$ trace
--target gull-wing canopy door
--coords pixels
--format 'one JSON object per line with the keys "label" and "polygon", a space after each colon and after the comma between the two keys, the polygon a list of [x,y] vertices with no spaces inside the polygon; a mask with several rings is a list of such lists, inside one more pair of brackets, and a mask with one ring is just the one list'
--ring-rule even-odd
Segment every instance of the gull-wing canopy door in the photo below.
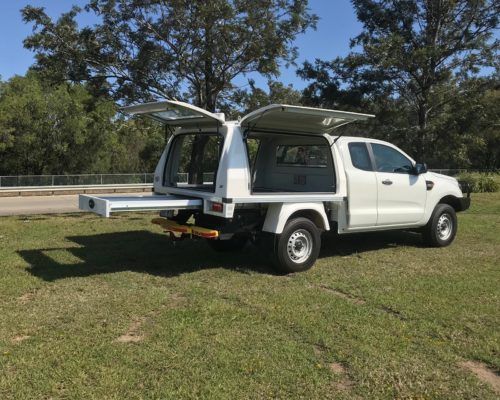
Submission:
{"label": "gull-wing canopy door", "polygon": [[348,123],[360,120],[365,120],[375,115],[307,107],[277,104],[272,104],[252,112],[244,117],[240,122],[241,126],[245,129],[249,129],[253,131],[281,131],[289,133],[298,133],[319,134],[330,133],[337,128]]}
{"label": "gull-wing canopy door", "polygon": [[215,114],[198,107],[182,102],[170,100],[164,100],[166,101],[154,102],[120,108],[124,112],[133,115],[142,115],[156,120],[164,124],[174,127],[190,127],[213,126],[214,124],[223,124],[225,121],[223,114]]}

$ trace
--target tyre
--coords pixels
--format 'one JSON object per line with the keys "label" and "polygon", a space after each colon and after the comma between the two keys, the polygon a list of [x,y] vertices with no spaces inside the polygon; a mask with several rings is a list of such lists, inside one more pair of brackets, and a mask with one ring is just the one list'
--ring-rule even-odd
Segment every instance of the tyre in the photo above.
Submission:
{"label": "tyre", "polygon": [[208,245],[214,250],[218,252],[228,252],[241,250],[246,244],[248,240],[247,236],[235,235],[230,239],[226,240],[214,239],[207,239]]}
{"label": "tyre", "polygon": [[457,219],[455,210],[449,204],[438,204],[435,209],[429,221],[423,231],[423,239],[426,244],[433,247],[445,247],[452,243],[456,235],[458,225],[457,224]]}
{"label": "tyre", "polygon": [[321,238],[320,231],[312,221],[306,218],[301,217],[288,221],[282,233],[275,236],[274,255],[274,263],[279,271],[287,273],[301,272],[310,269],[313,265],[318,257],[321,245]]}

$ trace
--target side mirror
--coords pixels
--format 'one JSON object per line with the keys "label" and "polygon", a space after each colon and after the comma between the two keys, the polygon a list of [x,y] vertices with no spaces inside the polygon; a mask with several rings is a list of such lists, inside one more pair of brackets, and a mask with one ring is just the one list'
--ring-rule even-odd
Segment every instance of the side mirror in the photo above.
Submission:
{"label": "side mirror", "polygon": [[416,163],[414,167],[414,173],[415,175],[419,175],[427,172],[428,171],[427,166],[425,163]]}

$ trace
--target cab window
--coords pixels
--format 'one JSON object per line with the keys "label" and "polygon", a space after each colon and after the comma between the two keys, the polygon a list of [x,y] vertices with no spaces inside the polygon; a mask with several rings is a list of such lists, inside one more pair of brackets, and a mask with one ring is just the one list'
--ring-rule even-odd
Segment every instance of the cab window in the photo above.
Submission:
{"label": "cab window", "polygon": [[379,172],[400,173],[409,173],[412,171],[413,165],[411,161],[405,156],[394,148],[385,145],[372,143],[372,148],[376,166],[376,170]]}
{"label": "cab window", "polygon": [[355,168],[360,169],[366,171],[373,171],[372,163],[371,162],[367,148],[366,143],[349,143],[348,146],[351,159],[352,163]]}

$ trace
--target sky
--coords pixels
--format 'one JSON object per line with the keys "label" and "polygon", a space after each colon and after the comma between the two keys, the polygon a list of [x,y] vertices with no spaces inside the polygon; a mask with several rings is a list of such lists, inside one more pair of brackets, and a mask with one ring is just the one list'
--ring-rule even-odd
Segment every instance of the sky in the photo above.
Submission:
{"label": "sky", "polygon": [[[312,61],[317,58],[328,60],[348,54],[349,48],[349,39],[360,33],[361,29],[349,0],[309,0],[310,9],[320,17],[316,31],[310,30],[303,35],[298,36],[295,43],[299,50],[299,57],[296,64],[301,65],[304,60]],[[85,0],[0,0],[0,75],[3,81],[15,75],[24,75],[30,65],[34,64],[34,53],[24,48],[22,42],[32,32],[32,26],[23,22],[21,18],[20,9],[29,4],[38,7],[44,7],[49,16],[56,18],[62,13],[68,11],[72,5],[82,6],[88,2]],[[307,84],[295,75],[296,67],[292,66],[288,68],[282,67],[281,75],[278,79],[285,84],[291,84],[298,89],[304,88]],[[80,15],[78,21],[80,26],[93,25],[96,21],[92,14]],[[265,86],[265,80],[252,76],[256,81],[258,86]],[[247,79],[242,77],[235,84],[244,85]]]}

